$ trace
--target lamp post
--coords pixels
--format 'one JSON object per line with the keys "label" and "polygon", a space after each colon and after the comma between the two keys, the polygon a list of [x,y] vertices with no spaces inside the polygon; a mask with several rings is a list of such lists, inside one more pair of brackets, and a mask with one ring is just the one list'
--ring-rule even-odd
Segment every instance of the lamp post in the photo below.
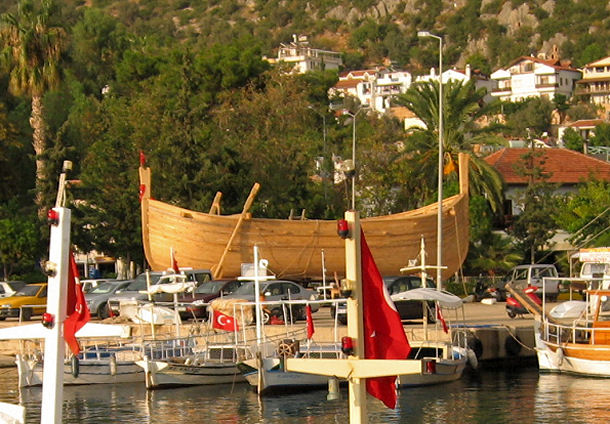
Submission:
{"label": "lamp post", "polygon": [[323,154],[322,169],[321,173],[323,186],[324,188],[324,192],[325,206],[327,206],[327,188],[326,179],[328,178],[328,174],[326,168],[327,153],[326,150],[326,140],[327,136],[326,127],[326,119],[325,115],[317,110],[311,105],[306,107],[311,110],[322,118],[323,124]]}
{"label": "lamp post", "polygon": [[355,210],[355,181],[356,175],[355,171],[356,167],[356,118],[360,112],[366,109],[366,107],[363,107],[359,109],[354,113],[349,112],[351,111],[345,110],[343,112],[344,115],[349,115],[352,119],[352,124],[353,128],[352,135],[352,165],[354,168],[352,176],[352,193],[351,210]]}
{"label": "lamp post", "polygon": [[427,37],[439,40],[439,78],[438,121],[438,142],[439,146],[438,163],[438,203],[437,226],[437,290],[442,290],[442,212],[443,190],[443,101],[442,60],[442,37],[432,34],[427,31],[418,31],[418,37]]}

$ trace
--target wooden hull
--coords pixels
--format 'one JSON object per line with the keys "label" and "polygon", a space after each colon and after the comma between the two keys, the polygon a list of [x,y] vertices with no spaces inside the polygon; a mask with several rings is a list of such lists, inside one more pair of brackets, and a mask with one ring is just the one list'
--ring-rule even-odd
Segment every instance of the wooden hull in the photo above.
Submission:
{"label": "wooden hull", "polygon": [[[141,203],[143,244],[146,258],[151,268],[157,272],[171,267],[171,248],[175,253],[179,266],[213,270],[215,279],[241,276],[241,263],[253,263],[252,253],[254,244],[258,246],[261,257],[269,261],[268,269],[278,277],[287,278],[320,278],[322,274],[322,250],[324,252],[327,275],[343,276],[345,272],[345,260],[344,241],[337,235],[336,220],[292,220],[253,218],[242,215],[216,215],[188,210],[150,198],[150,169],[140,168],[142,186],[146,187]],[[391,215],[361,219],[361,223],[369,246],[382,275],[398,275],[400,268],[406,266],[408,260],[418,258],[421,237],[424,237],[427,248],[426,264],[436,264],[437,207],[433,204],[420,209]],[[443,272],[443,279],[451,277],[459,269],[466,257],[469,243],[467,165],[460,168],[461,194],[443,200],[443,265],[448,266]]]}

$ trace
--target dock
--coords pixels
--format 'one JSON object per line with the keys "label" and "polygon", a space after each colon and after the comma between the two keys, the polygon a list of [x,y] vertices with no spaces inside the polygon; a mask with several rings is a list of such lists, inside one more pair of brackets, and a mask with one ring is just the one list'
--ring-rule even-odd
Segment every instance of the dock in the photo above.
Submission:
{"label": "dock", "polygon": [[[534,359],[536,355],[534,349],[533,315],[529,314],[511,320],[506,313],[504,301],[490,305],[478,302],[464,304],[465,321],[458,326],[468,334],[468,345],[476,354],[478,359],[481,363],[507,360],[522,359]],[[334,339],[335,335],[334,325],[328,307],[322,307],[313,315],[315,326],[315,333],[313,339],[329,341]],[[14,366],[14,357],[19,351],[19,342],[10,340],[0,342],[0,368]],[[421,322],[411,321],[403,324],[409,340],[423,339],[423,326]],[[150,335],[150,326],[131,324],[133,335]],[[0,322],[0,328],[19,325],[18,321],[13,318]],[[428,330],[434,332],[434,337],[442,339],[447,336],[439,329],[434,330],[434,324],[429,324]],[[267,334],[284,331],[284,326],[266,325]],[[347,334],[347,325],[338,325],[336,336],[338,340]],[[188,335],[194,324],[186,321],[183,325],[184,336]],[[165,329],[161,328],[156,333],[174,333],[173,325]],[[110,319],[102,321],[93,318],[92,322],[119,323]],[[305,321],[298,321],[294,327],[305,327]],[[456,325],[452,316],[446,316],[452,325]],[[35,322],[39,318],[35,317],[27,323]]]}

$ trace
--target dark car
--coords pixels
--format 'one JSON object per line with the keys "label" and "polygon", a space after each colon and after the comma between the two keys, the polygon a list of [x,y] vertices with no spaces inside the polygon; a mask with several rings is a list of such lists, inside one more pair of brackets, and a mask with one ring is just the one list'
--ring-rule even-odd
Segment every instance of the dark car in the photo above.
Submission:
{"label": "dark car", "polygon": [[207,305],[211,300],[231,294],[242,285],[243,281],[237,280],[214,280],[203,284],[198,287],[192,292],[186,293],[178,298],[178,311],[182,319],[197,318],[207,318]]}
{"label": "dark car", "polygon": [[[304,288],[296,282],[285,280],[273,280],[260,283],[260,292],[266,301],[308,300],[313,301],[318,299],[318,295],[316,291]],[[253,281],[248,281],[243,284],[230,295],[226,298],[243,299],[250,302],[255,302],[255,286]],[[306,319],[305,305],[295,305],[292,310],[292,316],[296,319]],[[265,306],[269,309],[271,315],[279,317],[283,317],[283,310],[281,305],[269,304]],[[312,312],[316,312],[319,308],[319,304],[315,303],[310,305]]]}
{"label": "dark car", "polygon": [[93,316],[97,315],[101,319],[109,318],[108,299],[111,297],[118,291],[128,286],[134,280],[117,280],[115,281],[110,281],[104,282],[91,289],[88,293],[85,294],[85,298],[91,315]]}
{"label": "dark car", "polygon": [[[425,285],[422,285],[421,277],[415,276],[389,276],[383,278],[385,284],[390,296],[402,292],[423,287],[432,288],[436,288],[434,281],[426,278]],[[399,300],[394,302],[400,316],[401,320],[423,319],[423,303],[420,301],[406,300]],[[343,324],[347,324],[346,303],[337,303],[337,306],[331,306],[331,316],[334,317],[337,313],[337,320]],[[435,313],[433,309],[429,307],[427,317],[429,322],[435,322]],[[429,306],[434,306],[430,302]]]}
{"label": "dark car", "polygon": [[[120,315],[120,304],[121,300],[135,300],[144,301],[148,300],[148,296],[146,292],[147,288],[147,278],[146,273],[142,273],[130,284],[126,287],[117,291],[114,295],[109,298],[108,303],[110,309],[114,315]],[[181,269],[181,271],[186,277],[186,282],[194,282],[196,287],[211,280],[212,276],[211,271],[207,270],[197,270],[189,269],[185,270]],[[170,278],[161,278],[170,274],[163,272],[149,272],[149,284],[152,286],[161,283],[172,283]],[[156,302],[165,302],[169,303],[173,302],[173,295],[165,293],[160,293],[152,296],[152,300]]]}

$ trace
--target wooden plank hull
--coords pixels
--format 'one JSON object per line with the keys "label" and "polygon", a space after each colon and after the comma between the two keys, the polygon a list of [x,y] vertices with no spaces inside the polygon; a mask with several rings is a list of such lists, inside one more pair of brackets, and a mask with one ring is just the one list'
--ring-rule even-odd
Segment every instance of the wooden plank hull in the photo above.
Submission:
{"label": "wooden plank hull", "polygon": [[[171,267],[170,249],[174,249],[178,263],[184,267],[213,269],[222,261],[222,273],[214,277],[235,277],[241,275],[241,263],[252,263],[253,245],[258,245],[260,257],[269,260],[269,270],[281,278],[320,278],[322,274],[321,252],[324,251],[327,275],[332,277],[335,271],[339,277],[345,274],[345,261],[344,242],[337,234],[335,220],[293,220],[254,218],[250,217],[240,222],[239,230],[232,239],[232,233],[240,219],[240,215],[217,215],[187,210],[150,198],[150,170],[142,167],[140,171],[146,191],[141,201],[143,245],[148,263],[153,270],[160,271]],[[437,208],[434,204],[417,210],[379,217],[363,218],[361,222],[367,241],[382,275],[398,275],[401,267],[406,266],[409,259],[414,259],[419,255],[420,241],[423,236],[427,247],[426,263],[436,265]],[[461,266],[466,257],[469,243],[468,200],[467,189],[462,189],[461,193],[443,201],[443,265],[449,267],[443,271],[443,279],[451,277]],[[460,175],[468,174],[460,169]]]}

